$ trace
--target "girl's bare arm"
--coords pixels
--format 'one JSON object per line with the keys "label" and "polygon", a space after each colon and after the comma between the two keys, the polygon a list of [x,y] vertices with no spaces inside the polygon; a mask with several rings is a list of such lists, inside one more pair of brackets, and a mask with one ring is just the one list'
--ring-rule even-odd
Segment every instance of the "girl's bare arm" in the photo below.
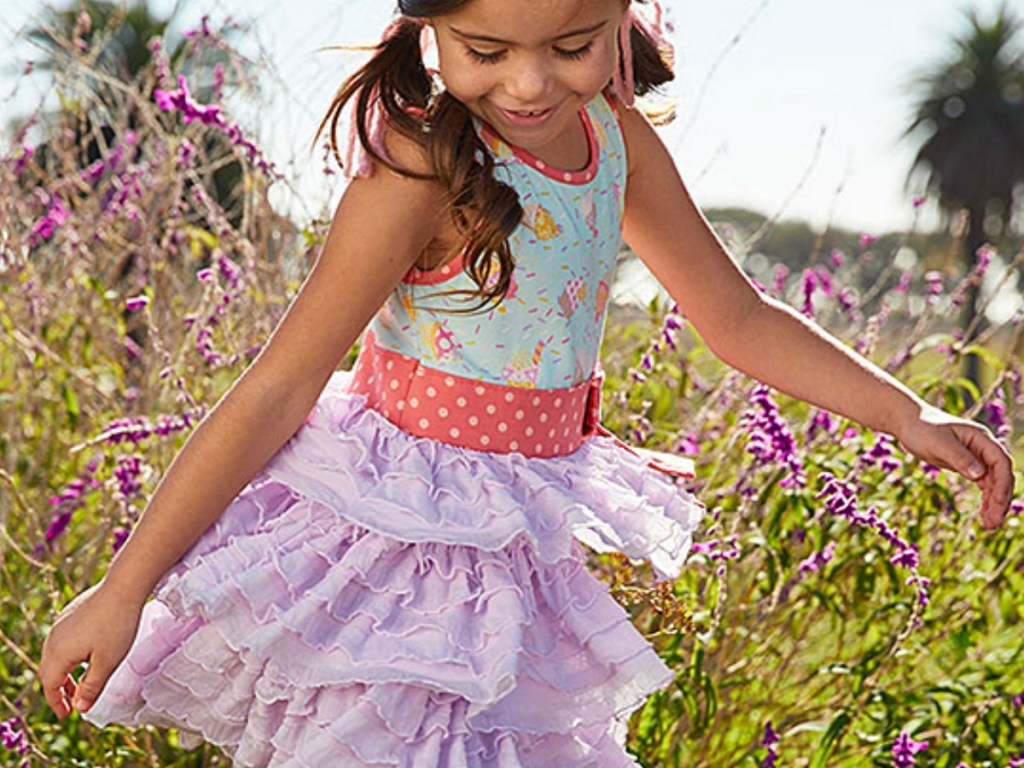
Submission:
{"label": "girl's bare arm", "polygon": [[[318,261],[260,355],[196,428],[165,474],[141,518],[101,582],[78,596],[64,609],[44,643],[39,673],[46,699],[59,718],[67,717],[73,705],[87,710],[131,646],[144,601],[163,575],[222,513],[232,499],[301,425],[334,369],[385,298],[430,242],[442,215],[443,192],[433,183],[411,180],[381,169],[372,178],[353,181],[342,198]],[[82,661],[90,666],[79,684],[70,675]],[[403,155],[390,148],[400,162]]]}
{"label": "girl's bare arm", "polygon": [[983,492],[982,519],[987,528],[997,526],[1005,516],[1014,486],[1010,456],[983,426],[935,410],[896,379],[850,349],[790,307],[761,293],[737,266],[690,197],[666,148],[647,120],[638,111],[620,108],[630,161],[623,236],[674,298],[714,353],[730,365],[786,393],[897,437],[909,451],[938,466],[955,470],[979,482]]}

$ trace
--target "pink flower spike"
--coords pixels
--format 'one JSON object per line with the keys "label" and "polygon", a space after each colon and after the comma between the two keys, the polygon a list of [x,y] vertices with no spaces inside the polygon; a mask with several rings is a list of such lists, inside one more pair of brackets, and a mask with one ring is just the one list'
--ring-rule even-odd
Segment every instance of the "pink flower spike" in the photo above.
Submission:
{"label": "pink flower spike", "polygon": [[862,234],[860,237],[860,243],[861,247],[868,248],[879,239],[875,236],[867,234]]}
{"label": "pink flower spike", "polygon": [[209,283],[213,280],[214,276],[213,270],[210,268],[204,268],[195,273],[198,280],[205,283]]}
{"label": "pink flower spike", "polygon": [[149,297],[145,295],[140,295],[126,299],[125,306],[126,311],[131,312],[137,311],[142,309],[149,305],[150,301]]}

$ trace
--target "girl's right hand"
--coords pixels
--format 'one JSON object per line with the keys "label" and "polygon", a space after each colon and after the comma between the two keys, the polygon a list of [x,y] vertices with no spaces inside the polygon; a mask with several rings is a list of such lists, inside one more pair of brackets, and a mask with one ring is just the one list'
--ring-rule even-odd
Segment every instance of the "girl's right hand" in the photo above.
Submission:
{"label": "girl's right hand", "polygon": [[[78,595],[61,611],[44,643],[38,672],[47,702],[59,719],[67,717],[73,708],[83,712],[88,710],[96,700],[110,676],[128,653],[138,629],[142,605],[125,600],[105,589],[102,581]],[[87,663],[87,670],[77,683],[71,673],[83,662]]]}

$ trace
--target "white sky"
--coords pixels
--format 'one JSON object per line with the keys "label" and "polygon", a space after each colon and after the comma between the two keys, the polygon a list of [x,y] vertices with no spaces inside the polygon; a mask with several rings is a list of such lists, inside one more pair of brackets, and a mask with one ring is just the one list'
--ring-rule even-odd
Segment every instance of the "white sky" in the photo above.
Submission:
{"label": "white sky", "polygon": [[[820,227],[831,217],[836,224],[867,232],[908,228],[914,213],[903,187],[914,147],[900,138],[912,107],[910,82],[916,72],[945,53],[949,36],[962,29],[965,4],[956,0],[688,0],[666,0],[676,27],[678,80],[672,91],[679,103],[680,118],[663,133],[698,202],[705,207],[738,204],[773,214],[785,206],[785,217],[803,217]],[[319,172],[320,159],[305,152],[318,120],[353,59],[317,49],[328,45],[374,41],[395,6],[393,0],[187,0],[181,16],[185,26],[193,25],[206,13],[216,22],[227,17],[256,20],[242,47],[269,52],[278,72],[265,86],[268,99],[259,113],[236,106],[237,114],[279,165],[296,178],[303,213],[316,213],[328,198],[328,186]],[[16,73],[36,52],[24,43],[10,45],[44,5],[40,0],[0,0],[0,118],[29,110],[39,97],[16,85]],[[1002,0],[976,0],[973,6],[991,14]],[[167,11],[173,0],[152,0],[153,9]],[[1024,13],[1024,0],[1009,0],[1009,6]],[[925,208],[925,225],[935,220]]]}

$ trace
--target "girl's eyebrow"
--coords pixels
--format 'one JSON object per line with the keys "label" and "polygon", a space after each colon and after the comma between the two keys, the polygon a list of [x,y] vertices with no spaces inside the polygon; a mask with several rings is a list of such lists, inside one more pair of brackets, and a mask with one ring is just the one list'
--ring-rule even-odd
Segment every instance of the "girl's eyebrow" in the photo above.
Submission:
{"label": "girl's eyebrow", "polygon": [[[459,30],[457,28],[449,26],[450,30],[460,37],[471,41],[491,43],[511,46],[512,42],[487,35],[476,34]],[[607,25],[608,21],[602,21],[590,26],[566,32],[556,36],[553,40],[560,40],[577,36],[583,35],[597,31]]]}

